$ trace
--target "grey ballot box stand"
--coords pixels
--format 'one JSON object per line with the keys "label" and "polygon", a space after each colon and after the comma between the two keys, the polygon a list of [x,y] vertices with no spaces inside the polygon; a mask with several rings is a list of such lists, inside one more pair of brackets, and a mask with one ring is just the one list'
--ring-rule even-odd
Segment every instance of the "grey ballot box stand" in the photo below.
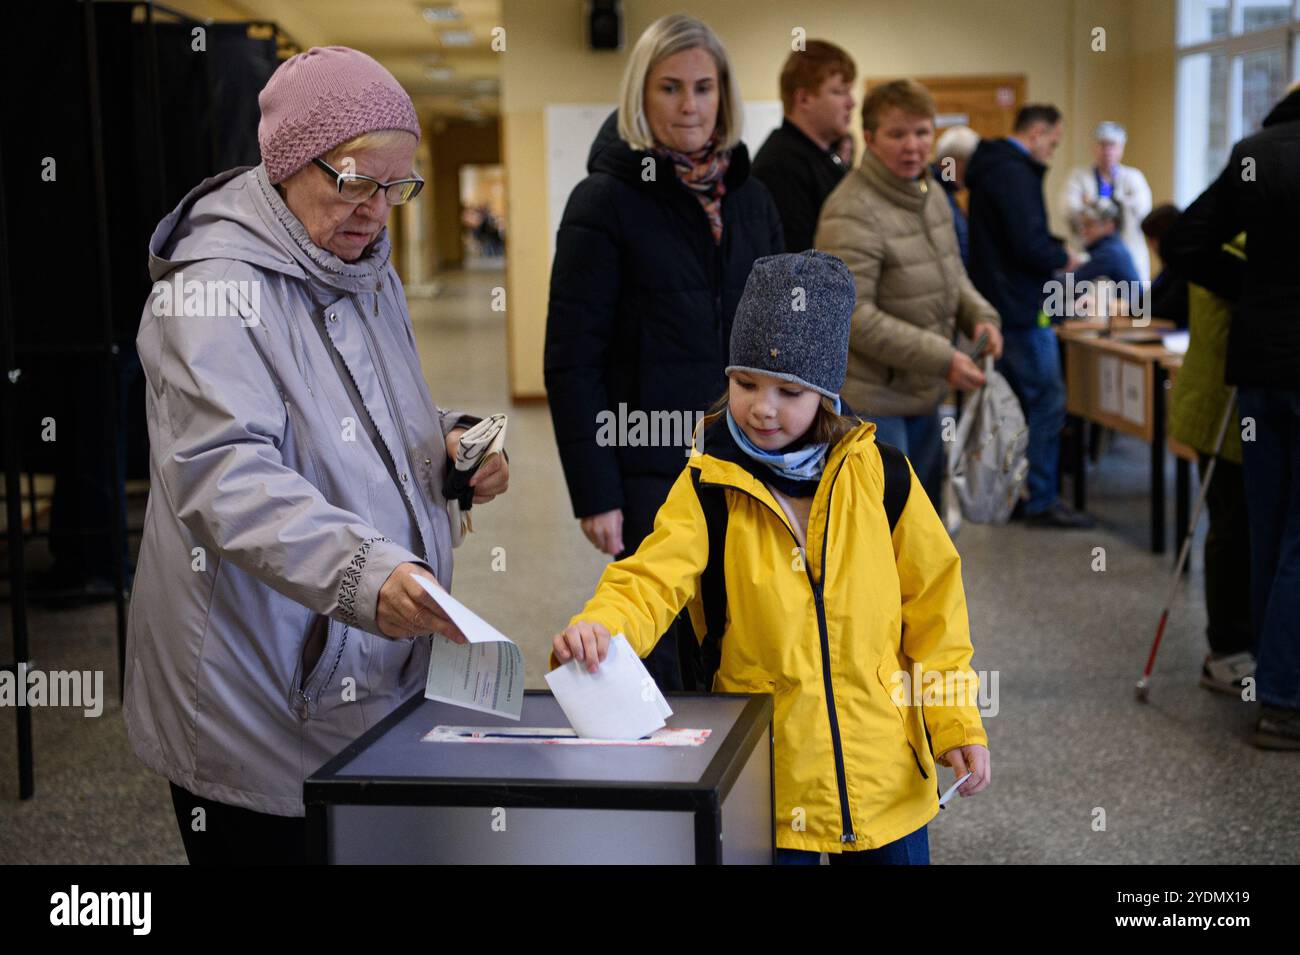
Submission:
{"label": "grey ballot box stand", "polygon": [[414,696],[306,780],[304,790],[310,848],[317,863],[562,864],[770,864],[774,859],[775,833],[771,696],[763,694],[669,693],[669,727],[711,729],[711,736],[700,746],[670,747],[424,742],[421,738],[437,725],[567,727],[568,721],[549,691],[529,690],[518,722]]}

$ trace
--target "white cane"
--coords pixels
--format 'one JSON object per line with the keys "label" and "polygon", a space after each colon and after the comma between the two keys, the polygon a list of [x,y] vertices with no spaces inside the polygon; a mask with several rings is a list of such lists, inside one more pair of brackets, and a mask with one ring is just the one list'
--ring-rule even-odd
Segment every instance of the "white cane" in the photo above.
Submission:
{"label": "white cane", "polygon": [[1199,494],[1182,544],[1170,587],[1159,621],[1144,673],[1135,686],[1137,699],[1142,702],[1148,701],[1150,680],[1157,654],[1166,625],[1171,605],[1176,595],[1184,566],[1188,558],[1193,538],[1222,447],[1225,440],[1227,429],[1236,401],[1237,388],[1233,386],[1230,390],[1218,431],[1214,452],[1211,456],[1202,479]]}

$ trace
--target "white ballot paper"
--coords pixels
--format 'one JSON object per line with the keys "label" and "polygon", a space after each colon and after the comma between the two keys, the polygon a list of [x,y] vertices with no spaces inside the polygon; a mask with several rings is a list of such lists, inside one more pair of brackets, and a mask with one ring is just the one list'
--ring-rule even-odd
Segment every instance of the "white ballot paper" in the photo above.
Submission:
{"label": "white ballot paper", "polygon": [[665,726],[665,719],[673,713],[658,687],[622,633],[611,638],[607,656],[595,674],[589,673],[584,662],[574,659],[547,674],[546,679],[555,698],[580,737],[613,740],[635,740],[648,735]]}
{"label": "white ballot paper", "polygon": [[425,698],[520,720],[524,691],[524,664],[521,651],[514,643],[459,602],[423,577],[411,574],[421,587],[433,598],[467,638],[468,644],[457,644],[441,636],[434,636],[426,683]]}

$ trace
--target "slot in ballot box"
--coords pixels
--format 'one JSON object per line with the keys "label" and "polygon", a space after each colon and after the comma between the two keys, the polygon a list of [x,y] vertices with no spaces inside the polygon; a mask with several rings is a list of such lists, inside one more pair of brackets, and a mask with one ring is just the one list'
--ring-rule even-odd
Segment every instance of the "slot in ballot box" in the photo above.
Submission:
{"label": "slot in ballot box", "polygon": [[414,696],[304,782],[308,831],[316,861],[327,863],[552,864],[770,864],[774,855],[774,795],[772,775],[772,698],[767,695],[684,693],[666,694],[673,713],[666,723],[671,728],[710,729],[710,737],[697,746],[568,745],[549,743],[427,742],[421,739],[436,726],[568,727],[567,719],[549,691],[526,691],[520,722]]}

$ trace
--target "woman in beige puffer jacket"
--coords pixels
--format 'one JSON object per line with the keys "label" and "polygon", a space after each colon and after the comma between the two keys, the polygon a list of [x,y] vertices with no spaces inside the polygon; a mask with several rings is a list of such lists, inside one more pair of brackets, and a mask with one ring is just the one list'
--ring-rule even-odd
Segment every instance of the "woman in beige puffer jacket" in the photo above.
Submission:
{"label": "woman in beige puffer jacket", "polygon": [[980,368],[953,344],[957,328],[973,339],[988,329],[990,350],[996,357],[1002,349],[998,314],[971,284],[962,264],[946,195],[927,169],[934,133],[934,103],[925,88],[911,81],[898,81],[873,88],[863,104],[863,125],[867,146],[860,165],[841,182],[823,205],[815,240],[816,248],[842,259],[854,275],[858,302],[853,317],[847,378],[842,395],[856,412],[876,422],[880,439],[905,451],[937,509],[943,470],[942,440],[936,410],[950,387],[968,391],[984,384]]}

